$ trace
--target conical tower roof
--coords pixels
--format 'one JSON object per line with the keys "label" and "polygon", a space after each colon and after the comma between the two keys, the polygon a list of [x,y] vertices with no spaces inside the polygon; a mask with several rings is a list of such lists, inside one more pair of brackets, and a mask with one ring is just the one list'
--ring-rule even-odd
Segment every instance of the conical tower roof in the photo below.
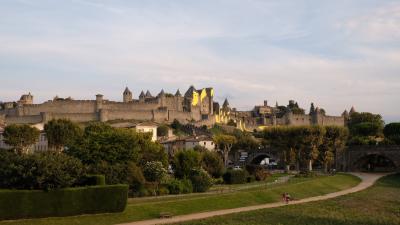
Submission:
{"label": "conical tower roof", "polygon": [[162,89],[158,95],[159,97],[165,95],[165,93],[163,89]]}
{"label": "conical tower roof", "polygon": [[357,112],[356,111],[353,105],[350,110],[350,114]]}
{"label": "conical tower roof", "polygon": [[142,90],[139,96],[139,98],[144,98],[145,96],[145,94],[143,90]]}
{"label": "conical tower roof", "polygon": [[147,90],[145,96],[147,98],[153,97],[150,92],[151,91]]}
{"label": "conical tower roof", "polygon": [[228,98],[226,98],[223,104],[223,106],[224,108],[229,107],[229,103],[227,99]]}
{"label": "conical tower roof", "polygon": [[124,95],[126,93],[131,93],[131,92],[127,86],[124,91]]}
{"label": "conical tower roof", "polygon": [[193,92],[196,91],[196,90],[192,84],[187,91],[186,90],[185,97],[192,97],[193,96]]}
{"label": "conical tower roof", "polygon": [[179,89],[178,88],[175,94],[175,96],[180,97],[182,96]]}

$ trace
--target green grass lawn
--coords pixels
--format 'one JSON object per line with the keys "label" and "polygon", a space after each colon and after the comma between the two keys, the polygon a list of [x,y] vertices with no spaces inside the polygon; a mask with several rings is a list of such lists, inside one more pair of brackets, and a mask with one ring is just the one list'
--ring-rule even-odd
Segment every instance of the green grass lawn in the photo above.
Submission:
{"label": "green grass lawn", "polygon": [[9,224],[14,225],[70,225],[74,224],[97,225],[106,225],[134,221],[157,218],[161,212],[169,212],[175,215],[185,214],[246,206],[280,201],[282,192],[287,192],[297,199],[329,193],[349,188],[358,184],[360,180],[354,176],[342,174],[337,174],[339,175],[314,178],[293,178],[288,183],[271,186],[257,186],[253,188],[235,191],[226,193],[210,195],[205,194],[201,195],[186,196],[170,198],[161,198],[150,201],[134,200],[128,204],[126,209],[123,213],[92,215],[87,215],[71,217],[36,219],[0,222],[0,225]]}
{"label": "green grass lawn", "polygon": [[299,205],[295,205],[271,209],[266,209],[243,213],[184,223],[180,225],[212,225],[216,224],[229,225],[302,225],[400,225],[400,174],[385,177],[379,180],[374,186],[363,191],[329,200]]}

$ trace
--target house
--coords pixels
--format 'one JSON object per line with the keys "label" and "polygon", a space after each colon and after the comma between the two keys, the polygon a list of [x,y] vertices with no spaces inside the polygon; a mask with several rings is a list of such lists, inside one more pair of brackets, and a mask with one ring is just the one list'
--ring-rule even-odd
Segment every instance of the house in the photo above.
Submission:
{"label": "house", "polygon": [[133,123],[131,122],[123,122],[111,124],[112,127],[117,128],[127,128],[134,129],[138,132],[143,133],[152,133],[152,139],[150,139],[154,142],[157,141],[157,132],[158,124],[153,122],[148,121],[148,122]]}
{"label": "house", "polygon": [[185,140],[185,149],[192,149],[196,146],[200,146],[205,148],[210,151],[215,150],[216,147],[214,142],[212,138],[208,136],[202,135],[204,136],[197,136],[189,138]]}

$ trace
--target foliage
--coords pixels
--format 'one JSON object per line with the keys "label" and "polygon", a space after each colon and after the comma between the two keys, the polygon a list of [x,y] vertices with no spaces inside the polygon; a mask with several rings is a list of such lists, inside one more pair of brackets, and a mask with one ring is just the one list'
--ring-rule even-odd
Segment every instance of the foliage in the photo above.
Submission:
{"label": "foliage", "polygon": [[135,131],[127,129],[120,129],[114,128],[104,123],[93,123],[88,126],[85,129],[83,137],[80,141],[76,143],[66,150],[65,153],[80,159],[84,164],[93,165],[99,164],[103,161],[111,164],[124,163],[131,161],[136,161],[138,158],[138,154],[140,149],[139,142],[139,137]]}
{"label": "foliage", "polygon": [[0,178],[0,188],[25,189],[36,189],[45,190],[62,188],[74,186],[79,183],[79,182],[84,175],[84,169],[80,161],[72,157],[66,155],[49,152],[26,155],[19,155],[5,151],[0,151]]}
{"label": "foliage", "polygon": [[212,185],[212,179],[208,173],[202,169],[198,169],[196,170],[192,170],[191,172],[190,179],[193,186],[193,192],[205,192],[209,190],[209,189]]}
{"label": "foliage", "polygon": [[271,175],[270,174],[263,166],[259,165],[248,165],[246,166],[246,170],[249,174],[249,175],[253,176],[255,180],[259,181],[263,181],[266,180],[267,177]]}
{"label": "foliage", "polygon": [[55,149],[59,151],[63,150],[65,146],[71,145],[73,143],[80,137],[83,135],[82,129],[76,124],[66,119],[60,119],[54,120],[54,119],[45,124],[44,129],[48,143],[49,147]]}
{"label": "foliage", "polygon": [[141,168],[132,162],[131,162],[127,164],[127,173],[126,184],[129,184],[129,189],[133,191],[133,192],[137,192],[144,186],[145,182],[146,181],[141,169]]}
{"label": "foliage", "polygon": [[157,136],[161,136],[163,137],[168,136],[169,127],[167,125],[163,124],[157,127]]}
{"label": "foliage", "polygon": [[28,147],[34,144],[38,141],[40,133],[40,132],[37,128],[31,127],[28,125],[20,125],[14,124],[7,126],[4,130],[3,136],[4,138],[4,142],[9,145],[14,147],[15,151],[20,154],[29,152],[28,151]]}
{"label": "foliage", "polygon": [[380,114],[374,114],[366,112],[359,113],[357,112],[353,112],[355,113],[351,113],[350,118],[348,122],[348,126],[350,131],[351,137],[358,136],[381,136],[382,134],[383,127],[384,123]]}
{"label": "foliage", "polygon": [[208,172],[212,177],[217,178],[221,177],[224,171],[224,165],[220,155],[217,153],[216,152],[204,151],[201,156],[201,160],[202,168]]}
{"label": "foliage", "polygon": [[79,182],[79,186],[89,186],[102,185],[106,185],[105,178],[105,176],[103,175],[95,175],[89,174],[82,177]]}
{"label": "foliage", "polygon": [[46,191],[33,190],[4,190],[0,191],[0,219],[13,219],[30,218],[62,216],[69,216],[83,214],[121,212],[125,209],[127,200],[127,193],[128,189],[127,185],[114,185],[110,186],[93,186],[74,188],[70,188]]}
{"label": "foliage", "polygon": [[343,152],[349,133],[348,129],[346,127],[332,126],[326,126],[325,129],[326,130],[325,135],[323,139],[323,143],[321,144],[319,148],[320,154],[320,161],[323,163],[324,167],[324,171],[327,172],[329,167],[333,165],[332,164],[337,154]]}
{"label": "foliage", "polygon": [[181,179],[183,180],[175,179],[171,179],[167,184],[169,191],[170,194],[183,194],[192,193],[193,191],[193,186],[191,180],[187,179]]}
{"label": "foliage", "polygon": [[218,135],[214,136],[214,142],[222,152],[224,158],[224,162],[225,166],[228,166],[228,157],[233,145],[237,142],[237,138],[236,140],[235,136],[223,134]]}
{"label": "foliage", "polygon": [[159,183],[167,173],[167,172],[162,163],[158,161],[150,161],[145,164],[143,168],[143,174],[146,180],[151,182],[155,182]]}
{"label": "foliage", "polygon": [[239,184],[246,183],[247,181],[247,174],[246,170],[239,169],[237,170],[227,170],[223,175],[224,182],[227,184]]}
{"label": "foliage", "polygon": [[260,146],[260,142],[249,132],[247,132],[239,130],[235,130],[233,133],[237,141],[236,142],[233,146],[232,149],[235,150],[241,150],[252,151],[257,150]]}
{"label": "foliage", "polygon": [[156,142],[152,142],[150,138],[147,138],[138,134],[137,134],[139,138],[139,144],[140,148],[139,152],[138,163],[140,166],[144,166],[144,164],[150,161],[158,161],[162,163],[164,167],[168,167],[168,156],[164,148],[160,143]]}
{"label": "foliage", "polygon": [[400,143],[400,124],[399,122],[397,123],[393,123],[387,124],[384,128],[383,132],[386,138],[392,142],[399,145]]}
{"label": "foliage", "polygon": [[200,154],[197,152],[193,150],[182,150],[184,151],[180,151],[175,154],[174,159],[172,165],[174,172],[175,177],[182,179],[183,178],[189,178],[191,174],[191,170],[194,169],[199,169],[201,166],[201,161]]}

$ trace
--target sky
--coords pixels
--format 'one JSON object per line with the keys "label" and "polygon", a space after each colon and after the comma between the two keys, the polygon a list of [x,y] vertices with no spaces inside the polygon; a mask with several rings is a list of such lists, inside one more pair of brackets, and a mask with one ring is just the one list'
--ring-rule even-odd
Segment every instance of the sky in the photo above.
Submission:
{"label": "sky", "polygon": [[357,111],[365,111],[382,114],[386,122],[400,121],[400,1],[362,0],[269,1],[265,0],[145,0],[111,0],[107,1],[87,0],[0,0],[0,101],[16,101],[23,94],[30,92],[34,95],[34,103],[40,103],[56,96],[80,99],[94,99],[97,93],[103,94],[106,99],[122,101],[122,93],[127,85],[137,98],[141,90],[150,90],[155,96],[162,88],[167,92],[175,93],[178,88],[184,93],[192,84],[199,89],[205,87],[214,87],[217,101],[229,100],[231,106],[241,110],[248,110],[266,100],[272,105],[286,105],[290,99],[298,100],[299,105],[308,110],[311,102],[325,109],[329,115],[339,115],[353,105]]}

